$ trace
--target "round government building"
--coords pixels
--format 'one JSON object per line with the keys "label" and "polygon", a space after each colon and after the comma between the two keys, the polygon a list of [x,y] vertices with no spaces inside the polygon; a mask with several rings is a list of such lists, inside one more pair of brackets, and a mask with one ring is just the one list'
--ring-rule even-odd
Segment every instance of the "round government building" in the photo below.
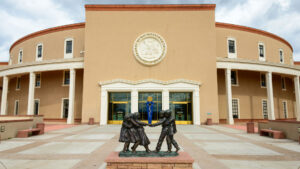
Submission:
{"label": "round government building", "polygon": [[148,107],[147,103],[151,102],[152,118],[153,122],[159,120],[162,110],[170,109],[175,119],[177,124],[186,124],[201,125],[211,118],[213,123],[224,123],[233,124],[237,122],[256,121],[283,119],[300,119],[300,102],[299,83],[300,67],[294,66],[293,55],[293,49],[289,42],[278,36],[271,33],[253,28],[225,23],[215,22],[215,4],[202,4],[200,5],[85,5],[85,22],[55,27],[35,32],[19,39],[11,45],[9,62],[5,65],[0,65],[1,101],[1,115],[17,116],[28,115],[43,115],[45,121],[61,121],[70,124],[75,123],[87,123],[91,117],[99,125],[114,124],[120,124],[127,113],[140,112],[140,120],[148,120]]}

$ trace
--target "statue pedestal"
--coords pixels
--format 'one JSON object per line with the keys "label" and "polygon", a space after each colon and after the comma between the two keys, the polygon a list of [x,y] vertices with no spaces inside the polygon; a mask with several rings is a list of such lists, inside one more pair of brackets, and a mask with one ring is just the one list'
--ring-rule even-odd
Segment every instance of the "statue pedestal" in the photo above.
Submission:
{"label": "statue pedestal", "polygon": [[131,169],[137,168],[148,169],[160,169],[165,168],[172,169],[179,168],[192,169],[192,165],[194,161],[192,157],[186,152],[181,152],[177,153],[180,155],[173,157],[123,157],[119,157],[119,152],[113,152],[106,158],[105,162],[107,163],[107,169],[128,168],[133,168]]}

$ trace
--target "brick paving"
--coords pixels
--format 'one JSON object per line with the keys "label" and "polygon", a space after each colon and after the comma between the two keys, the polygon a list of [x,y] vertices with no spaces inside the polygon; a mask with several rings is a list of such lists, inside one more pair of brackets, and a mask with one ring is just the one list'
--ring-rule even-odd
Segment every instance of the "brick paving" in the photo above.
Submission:
{"label": "brick paving", "polygon": [[[106,166],[104,159],[113,151],[117,151],[121,150],[123,145],[118,142],[120,125],[96,126],[83,125],[69,126],[65,125],[57,126],[52,125],[49,130],[43,135],[26,138],[16,138],[0,142],[0,169],[97,169],[104,169]],[[195,160],[193,167],[196,169],[257,169],[263,168],[266,169],[298,169],[300,166],[300,145],[296,142],[287,139],[275,140],[271,138],[262,137],[257,134],[246,134],[245,130],[237,129],[237,127],[224,125],[204,126],[181,125],[177,127],[179,132],[175,136],[182,149],[180,150],[190,154]],[[146,127],[146,131],[151,143],[150,148],[154,150],[161,129],[160,127],[152,128]],[[166,142],[161,149],[166,150]],[[144,147],[138,147],[138,150],[144,150]]]}

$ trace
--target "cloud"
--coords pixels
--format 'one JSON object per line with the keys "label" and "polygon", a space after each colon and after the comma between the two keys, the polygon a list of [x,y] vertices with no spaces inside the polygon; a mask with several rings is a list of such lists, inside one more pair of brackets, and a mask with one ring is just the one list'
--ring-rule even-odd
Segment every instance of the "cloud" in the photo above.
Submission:
{"label": "cloud", "polygon": [[3,0],[2,4],[0,8],[0,18],[1,22],[0,31],[1,32],[0,37],[0,61],[8,61],[9,52],[9,48],[12,43],[22,37],[33,32],[55,26],[73,23],[80,19],[80,17],[74,18],[79,12],[81,16],[84,16],[83,5],[81,6],[82,10],[81,12],[75,11],[71,12],[65,9],[65,7],[59,3],[58,3],[53,0],[16,0]]}
{"label": "cloud", "polygon": [[278,35],[290,42],[294,48],[294,59],[300,61],[300,33],[300,0],[227,0],[158,0],[77,0],[2,0],[0,8],[0,18],[1,22],[0,29],[0,61],[8,61],[8,51],[11,44],[18,39],[27,34],[50,27],[84,21],[84,4],[190,4],[213,3],[217,4],[216,13],[216,21],[243,25],[265,30]]}

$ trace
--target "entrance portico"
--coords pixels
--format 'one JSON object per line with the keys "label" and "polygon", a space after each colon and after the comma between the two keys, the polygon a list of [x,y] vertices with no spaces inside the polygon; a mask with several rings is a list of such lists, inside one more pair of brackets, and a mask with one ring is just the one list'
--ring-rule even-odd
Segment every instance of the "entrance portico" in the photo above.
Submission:
{"label": "entrance portico", "polygon": [[101,88],[101,100],[100,121],[100,125],[104,125],[108,124],[108,102],[109,92],[131,92],[131,101],[130,99],[131,105],[131,112],[137,112],[139,109],[139,92],[161,92],[162,99],[162,110],[170,109],[170,92],[188,92],[192,93],[191,98],[193,100],[192,109],[192,123],[195,125],[200,125],[200,103],[199,92],[201,83],[193,81],[181,79],[169,81],[163,81],[150,79],[146,80],[136,81],[131,81],[119,79],[103,82],[101,82],[99,84]]}

